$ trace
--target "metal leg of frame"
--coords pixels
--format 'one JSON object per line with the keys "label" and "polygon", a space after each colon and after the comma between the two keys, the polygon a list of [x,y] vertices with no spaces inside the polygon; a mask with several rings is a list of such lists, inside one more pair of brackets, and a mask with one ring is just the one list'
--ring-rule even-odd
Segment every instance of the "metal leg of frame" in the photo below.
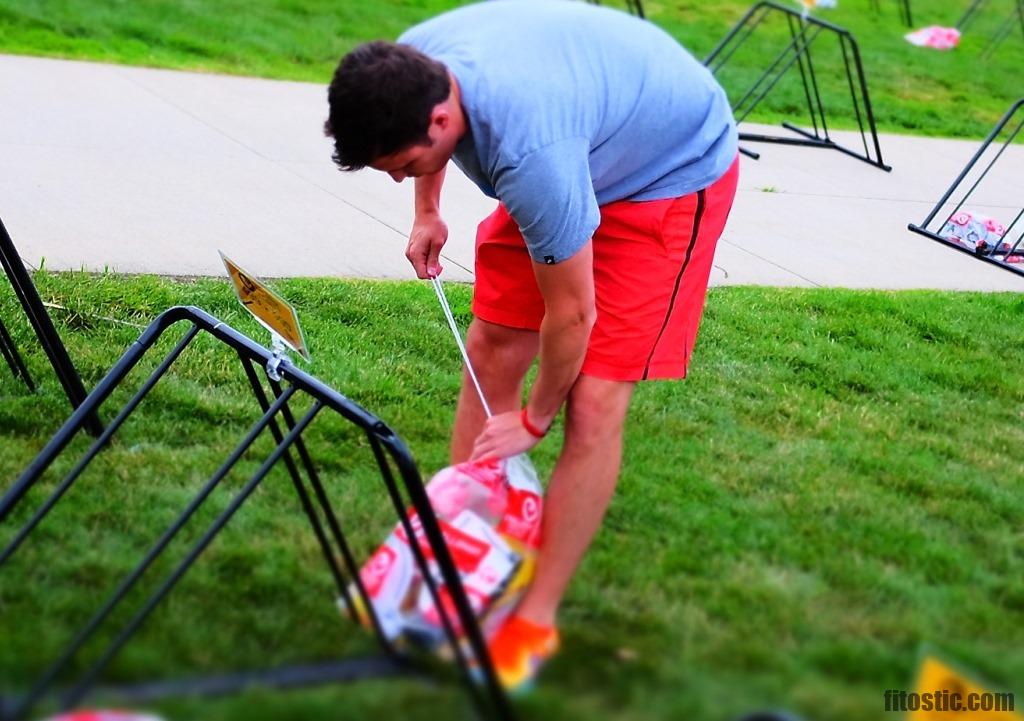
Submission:
{"label": "metal leg of frame", "polygon": [[[419,535],[415,533],[396,485],[390,466],[384,458],[381,438],[368,430],[367,435],[372,447],[395,510],[410,541],[410,548],[441,618],[444,630],[468,690],[482,712],[488,708],[483,692],[485,688],[493,710],[502,721],[512,721],[514,717],[506,695],[496,675],[483,635],[472,611],[470,604],[422,483],[408,483],[414,469],[400,469],[412,505],[418,516],[426,541],[434,553],[437,565],[455,608],[456,613],[477,664],[483,675],[484,683],[483,688],[473,680],[465,655],[456,634],[446,606],[442,601],[439,588],[429,570],[420,542]],[[395,457],[397,463],[403,458]]]}
{"label": "metal leg of frame", "polygon": [[[798,67],[805,99],[815,136],[818,136],[818,120],[812,100],[806,74],[811,73],[813,78],[813,68],[810,62],[810,48],[806,46],[797,48]],[[805,26],[792,16],[787,16],[787,23],[792,41],[796,41],[804,36]],[[801,56],[805,50],[807,54],[807,67],[806,71],[804,61]],[[799,31],[793,24],[798,23]]]}
{"label": "metal leg of frame", "polygon": [[[1009,262],[1011,258],[1024,256],[1021,251],[1024,232],[1008,250],[1002,249],[1003,240],[1009,236],[1024,216],[1023,207],[993,249],[973,250],[939,235],[942,228],[967,202],[1004,153],[1024,128],[1024,118],[1015,126],[994,156],[948,214],[943,210],[974,170],[988,150],[1024,105],[1024,97],[1013,104],[987,136],[978,149],[921,223],[908,225],[908,229],[964,253],[1024,277],[1024,263]],[[933,224],[941,211],[943,220],[936,228]]]}
{"label": "metal leg of frame", "polygon": [[313,406],[275,448],[230,504],[195,545],[190,552],[113,641],[99,659],[86,673],[83,679],[62,697],[61,703],[62,711],[73,707],[81,701],[95,683],[99,674],[137,631],[155,608],[167,595],[260,484],[285,452],[312,421],[324,405],[319,401],[314,401]]}
{"label": "metal leg of frame", "polygon": [[13,538],[0,554],[0,568],[10,558],[20,545],[51,510],[76,480],[84,469],[107,444],[112,436],[135,409],[197,334],[198,328],[193,326],[190,330],[169,354],[142,386],[92,444],[85,454],[32,517]]}
{"label": "metal leg of frame", "polygon": [[[81,380],[30,278],[7,230],[0,219],[0,261],[31,324],[73,408],[78,408],[86,397],[86,392]],[[102,433],[102,425],[98,416],[94,415],[88,421],[87,430],[96,437]]]}
{"label": "metal leg of frame", "polygon": [[2,354],[15,379],[21,379],[26,385],[31,393],[35,391],[35,385],[23,360],[8,330],[0,319],[0,354]]}
{"label": "metal leg of frame", "polygon": [[[757,2],[715,47],[703,62],[714,74],[719,71],[762,23],[769,14],[786,15],[791,39],[787,45],[733,107],[738,122],[742,122],[768,94],[794,64],[798,65],[813,132],[797,129],[792,123],[783,123],[784,127],[797,133],[801,138],[778,137],[752,133],[740,133],[740,140],[832,148],[886,171],[892,170],[882,159],[879,139],[858,47],[852,35],[842,28],[814,17],[803,17],[801,13],[771,0]],[[865,151],[863,155],[833,142],[829,136],[827,114],[816,75],[811,47],[816,38],[825,30],[838,34],[854,110]],[[867,135],[870,131],[874,148],[874,157],[870,151]],[[747,156],[756,157],[754,153],[741,149]],[[858,77],[856,85],[853,76],[855,71]]]}
{"label": "metal leg of frame", "polygon": [[972,0],[972,2],[954,26],[961,31],[965,31],[968,26],[987,2],[989,0]]}
{"label": "metal leg of frame", "polygon": [[1023,34],[1024,32],[1024,0],[1017,0],[1015,7],[1000,26],[998,30],[994,34],[979,57],[983,60],[990,60],[1001,45],[1014,33],[1018,24]]}
{"label": "metal leg of frame", "polygon": [[121,582],[117,588],[66,648],[14,710],[12,716],[16,718],[30,710],[50,688],[60,673],[90,639],[117,606],[132,589],[152,563],[167,547],[270,423],[295,390],[289,389],[279,400],[265,411],[263,416],[251,429],[200,491],[136,566]]}
{"label": "metal leg of frame", "polygon": [[[359,567],[326,491],[304,442],[301,436],[296,443],[296,447],[317,501],[341,555],[351,580],[354,584],[370,620],[375,634],[383,646],[391,655],[396,653],[391,642],[387,640],[368,592],[362,580]],[[286,405],[282,414],[287,428],[294,428],[295,424],[290,408]],[[353,619],[358,618],[347,592],[343,596],[348,605],[348,609]],[[279,396],[281,392],[280,384],[271,378],[270,383],[274,396]]]}

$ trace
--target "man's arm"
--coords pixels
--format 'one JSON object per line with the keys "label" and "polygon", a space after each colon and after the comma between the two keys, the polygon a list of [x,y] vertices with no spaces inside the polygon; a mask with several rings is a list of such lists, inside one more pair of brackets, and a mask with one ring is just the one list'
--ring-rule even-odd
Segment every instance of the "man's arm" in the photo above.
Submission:
{"label": "man's arm", "polygon": [[413,266],[418,278],[423,279],[439,275],[442,269],[439,263],[439,254],[448,236],[448,229],[440,215],[440,195],[445,176],[446,168],[442,168],[438,173],[415,178],[415,218],[406,252],[406,256]]}
{"label": "man's arm", "polygon": [[588,242],[570,258],[558,264],[550,265],[534,262],[534,272],[545,303],[545,315],[541,325],[538,375],[532,387],[527,405],[527,418],[533,425],[543,429],[549,427],[577,378],[584,359],[591,330],[596,319],[594,292],[592,243]]}
{"label": "man's arm", "polygon": [[[578,252],[563,262],[551,265],[535,263],[534,272],[545,303],[545,314],[540,331],[540,360],[538,376],[533,385],[526,411],[527,420],[531,425],[544,429],[548,428],[578,377],[585,355],[590,333],[596,317],[594,301],[592,246],[589,240]],[[524,427],[519,410],[496,415],[489,419],[475,442],[471,455],[471,459],[512,457],[533,447],[540,440]]]}

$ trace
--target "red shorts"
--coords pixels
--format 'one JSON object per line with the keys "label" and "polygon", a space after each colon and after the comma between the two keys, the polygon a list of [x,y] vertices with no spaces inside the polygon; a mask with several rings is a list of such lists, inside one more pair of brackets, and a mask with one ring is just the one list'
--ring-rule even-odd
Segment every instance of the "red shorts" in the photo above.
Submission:
{"label": "red shorts", "polygon": [[[626,381],[685,377],[697,333],[716,245],[722,233],[734,199],[738,177],[738,158],[722,178],[703,190],[676,198],[643,202],[619,201],[600,207],[601,221],[593,237],[593,258],[597,316],[581,373],[604,379]],[[472,309],[475,316],[489,322],[510,327],[539,330],[545,307],[534,277],[532,262],[517,225],[502,204],[479,225],[476,243],[476,279]]]}

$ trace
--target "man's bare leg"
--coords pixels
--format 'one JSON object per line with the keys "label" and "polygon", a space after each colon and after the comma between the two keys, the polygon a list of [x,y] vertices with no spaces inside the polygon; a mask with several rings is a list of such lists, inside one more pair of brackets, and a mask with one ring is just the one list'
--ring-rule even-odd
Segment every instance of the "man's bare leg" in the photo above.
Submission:
{"label": "man's bare leg", "polygon": [[[539,332],[507,327],[474,318],[467,333],[467,350],[484,394],[493,414],[519,409],[522,402],[523,380],[539,349]],[[462,387],[457,407],[450,452],[451,463],[458,463],[468,459],[486,418],[476,390],[468,374],[464,369]]]}
{"label": "man's bare leg", "polygon": [[588,376],[580,376],[570,393],[567,404],[565,438],[562,452],[554,470],[545,498],[541,546],[535,578],[516,610],[517,615],[536,624],[554,626],[557,610],[569,582],[600,524],[615,489],[621,463],[624,420],[635,383],[603,380]]}

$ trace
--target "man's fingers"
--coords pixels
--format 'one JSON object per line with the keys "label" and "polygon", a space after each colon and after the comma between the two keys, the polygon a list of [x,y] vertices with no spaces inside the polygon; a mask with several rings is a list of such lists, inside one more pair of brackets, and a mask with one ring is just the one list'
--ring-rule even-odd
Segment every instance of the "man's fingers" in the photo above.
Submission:
{"label": "man's fingers", "polygon": [[439,262],[439,257],[443,244],[439,243],[433,243],[429,250],[426,264],[427,272],[432,276],[439,276],[443,269]]}
{"label": "man's fingers", "polygon": [[407,258],[412,265],[419,279],[425,279],[429,277],[427,271],[428,267],[427,260],[427,254],[421,249],[420,245],[411,240],[405,254]]}
{"label": "man's fingers", "polygon": [[471,460],[478,460],[482,457],[492,454],[494,445],[490,438],[486,438],[483,434],[477,438],[477,439],[471,452]]}

